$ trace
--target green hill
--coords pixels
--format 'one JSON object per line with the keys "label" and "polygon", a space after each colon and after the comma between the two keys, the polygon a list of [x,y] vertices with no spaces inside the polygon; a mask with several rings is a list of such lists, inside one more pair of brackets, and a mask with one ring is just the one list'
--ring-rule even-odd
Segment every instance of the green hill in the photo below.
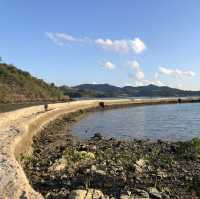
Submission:
{"label": "green hill", "polygon": [[151,85],[135,87],[131,86],[119,87],[107,84],[84,84],[73,87],[61,86],[60,88],[63,92],[65,94],[71,97],[102,97],[153,97],[179,97],[196,96],[200,96],[200,91],[187,91],[174,88],[172,88],[165,86],[161,86]]}
{"label": "green hill", "polygon": [[49,101],[54,101],[61,100],[65,99],[65,98],[62,92],[58,88],[53,85],[55,84],[49,84],[42,80],[32,76],[29,73],[16,68],[15,66],[6,64],[4,63],[0,63],[0,103],[15,103],[28,102]]}

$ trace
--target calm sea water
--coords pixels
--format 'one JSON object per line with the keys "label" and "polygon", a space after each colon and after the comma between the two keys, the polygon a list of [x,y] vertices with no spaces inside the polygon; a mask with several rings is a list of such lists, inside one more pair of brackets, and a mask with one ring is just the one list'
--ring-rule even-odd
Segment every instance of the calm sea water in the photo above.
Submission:
{"label": "calm sea water", "polygon": [[155,140],[158,139],[162,139],[174,141],[177,140],[188,140],[194,137],[200,136],[200,103],[189,103],[187,104],[181,104],[159,105],[140,106],[124,108],[102,111],[91,113],[87,116],[82,119],[72,127],[72,131],[73,135],[81,138],[85,138],[90,137],[96,133],[100,133],[107,137],[113,137],[121,139],[134,138],[147,138]]}

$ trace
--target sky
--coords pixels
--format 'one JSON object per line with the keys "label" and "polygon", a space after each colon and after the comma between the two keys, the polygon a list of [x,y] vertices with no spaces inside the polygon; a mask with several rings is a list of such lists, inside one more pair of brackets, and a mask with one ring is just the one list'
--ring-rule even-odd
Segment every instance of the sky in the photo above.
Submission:
{"label": "sky", "polygon": [[61,0],[57,1],[43,0],[0,0],[0,56],[4,62],[15,65],[19,68],[28,71],[37,77],[45,80],[50,83],[53,82],[57,85],[67,85],[71,86],[86,83],[107,83],[119,86],[125,86],[127,85],[138,86],[153,84],[161,86],[168,86],[188,90],[200,90],[200,4],[199,0],[117,0],[103,0],[99,1],[89,0]]}

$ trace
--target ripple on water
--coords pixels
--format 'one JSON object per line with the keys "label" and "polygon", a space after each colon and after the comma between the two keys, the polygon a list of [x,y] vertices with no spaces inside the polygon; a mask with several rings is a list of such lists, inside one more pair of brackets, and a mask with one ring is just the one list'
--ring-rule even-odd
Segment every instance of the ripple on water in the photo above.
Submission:
{"label": "ripple on water", "polygon": [[151,105],[147,106],[143,106],[129,107],[118,109],[109,110],[90,113],[87,117],[82,118],[79,122],[75,124],[72,128],[73,135],[83,138],[91,137],[95,133],[99,132],[103,135],[107,137],[115,137],[120,139],[125,138],[147,138],[155,140],[155,139],[176,140],[188,140],[194,137],[200,136],[200,103],[189,103],[187,104]]}

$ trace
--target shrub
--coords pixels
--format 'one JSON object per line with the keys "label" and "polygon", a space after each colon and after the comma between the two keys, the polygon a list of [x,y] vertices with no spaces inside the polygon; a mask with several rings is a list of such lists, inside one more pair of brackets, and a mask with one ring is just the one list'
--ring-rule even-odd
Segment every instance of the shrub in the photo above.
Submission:
{"label": "shrub", "polygon": [[190,141],[180,142],[178,144],[177,151],[179,156],[182,157],[186,158],[193,159],[195,160],[200,158],[200,138],[195,138]]}

